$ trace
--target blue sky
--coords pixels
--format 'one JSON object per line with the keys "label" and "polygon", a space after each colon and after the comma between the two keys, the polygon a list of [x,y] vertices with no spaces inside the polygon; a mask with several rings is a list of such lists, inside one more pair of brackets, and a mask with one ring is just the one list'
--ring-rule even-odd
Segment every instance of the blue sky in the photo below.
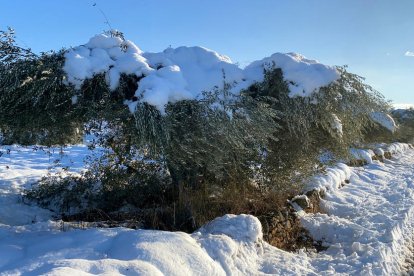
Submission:
{"label": "blue sky", "polygon": [[46,0],[38,1],[15,0],[2,2],[0,13],[0,29],[10,25],[16,30],[20,43],[38,52],[83,44],[92,36],[109,28],[101,11],[105,13],[111,26],[124,32],[126,37],[134,42],[145,51],[161,51],[171,45],[171,47],[200,45],[230,56],[232,60],[243,65],[276,52],[296,52],[330,65],[349,65],[349,70],[366,78],[366,82],[371,85],[395,103],[414,103],[414,1],[410,0],[267,0],[137,0],[119,0],[115,1],[103,0]]}

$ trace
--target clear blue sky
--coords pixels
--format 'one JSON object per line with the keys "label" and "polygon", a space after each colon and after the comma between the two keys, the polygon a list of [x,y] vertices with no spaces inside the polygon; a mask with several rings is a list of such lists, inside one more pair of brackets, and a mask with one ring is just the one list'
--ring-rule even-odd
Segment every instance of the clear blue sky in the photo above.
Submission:
{"label": "clear blue sky", "polygon": [[29,46],[37,52],[83,44],[92,36],[108,28],[100,9],[105,13],[112,27],[123,31],[128,39],[133,40],[143,51],[162,51],[170,45],[174,47],[200,45],[230,56],[232,60],[243,65],[276,52],[296,52],[330,65],[349,65],[349,70],[365,77],[367,82],[395,103],[414,103],[414,0],[408,0],[255,0],[94,0],[44,0],[38,1],[15,0],[1,2],[0,17],[0,29],[10,26],[16,29],[20,44]]}

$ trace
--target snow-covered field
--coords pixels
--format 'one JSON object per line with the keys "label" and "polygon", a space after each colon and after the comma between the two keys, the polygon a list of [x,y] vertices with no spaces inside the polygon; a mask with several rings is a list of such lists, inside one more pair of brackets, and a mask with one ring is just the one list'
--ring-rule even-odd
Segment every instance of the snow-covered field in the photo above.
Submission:
{"label": "snow-covered field", "polygon": [[[269,274],[282,275],[397,275],[413,238],[414,220],[414,149],[408,149],[383,163],[376,161],[364,167],[352,168],[342,165],[328,171],[327,175],[316,179],[316,186],[326,190],[326,198],[321,202],[326,214],[307,214],[299,211],[303,223],[315,238],[323,240],[328,249],[319,253],[301,251],[297,253],[288,253],[271,246],[262,240],[261,225],[255,217],[244,215],[227,215],[217,219],[192,234],[120,228],[104,229],[70,229],[63,227],[61,222],[51,220],[53,215],[50,211],[23,204],[20,194],[23,189],[49,171],[56,171],[61,167],[70,166],[71,170],[78,171],[83,167],[82,159],[88,154],[86,146],[72,146],[65,149],[65,154],[61,155],[58,150],[51,152],[13,146],[8,154],[6,147],[1,149],[4,154],[0,158],[0,275],[88,275],[92,274],[117,275],[261,275]],[[344,186],[340,185],[346,178],[351,181]]]}

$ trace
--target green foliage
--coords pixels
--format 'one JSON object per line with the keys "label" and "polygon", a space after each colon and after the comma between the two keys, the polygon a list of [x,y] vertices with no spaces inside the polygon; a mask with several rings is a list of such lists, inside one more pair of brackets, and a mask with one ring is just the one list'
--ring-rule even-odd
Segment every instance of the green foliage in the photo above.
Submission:
{"label": "green foliage", "polygon": [[[254,85],[244,92],[254,97],[264,96],[273,98],[276,103],[273,107],[281,114],[277,122],[283,128],[277,134],[278,141],[273,142],[268,149],[269,152],[261,171],[266,177],[271,188],[287,193],[294,188],[299,189],[302,182],[318,170],[320,165],[318,159],[322,152],[331,152],[338,158],[346,158],[351,146],[364,142],[366,133],[375,126],[370,117],[372,111],[387,111],[390,107],[380,94],[364,83],[362,78],[346,71],[344,67],[337,68],[341,75],[340,79],[327,87],[323,87],[319,92],[310,97],[289,97],[288,84],[284,81],[282,70],[274,68],[265,72],[265,78],[263,82]],[[343,131],[340,131],[337,126],[338,122]]]}
{"label": "green foliage", "polygon": [[[110,92],[106,83],[104,74],[94,76],[94,78],[87,80],[80,91],[76,91],[73,87],[66,84],[66,76],[63,70],[65,49],[36,55],[29,49],[25,49],[16,45],[13,29],[6,32],[0,31],[0,104],[0,128],[3,138],[2,143],[6,144],[17,143],[27,145],[36,143],[49,146],[81,142],[85,124],[93,120],[102,121],[106,120],[115,124],[125,118],[131,117],[122,101],[131,98],[131,83],[136,83],[136,77],[123,75],[121,79],[121,86],[114,92]],[[118,32],[114,32],[110,35],[123,36]]]}
{"label": "green foliage", "polygon": [[183,102],[167,108],[166,123],[169,134],[169,139],[165,154],[171,172],[174,177],[185,181],[192,186],[197,186],[197,179],[207,180],[218,183],[225,183],[231,180],[240,182],[242,186],[251,179],[255,171],[254,164],[261,162],[263,151],[271,141],[276,139],[275,135],[279,127],[276,121],[278,114],[267,102],[257,99],[253,99],[247,96],[243,96],[230,106],[222,105],[211,107],[212,103],[217,103],[217,95],[213,95],[207,101],[199,103],[193,102]]}
{"label": "green foliage", "polygon": [[[209,191],[228,191],[230,186],[239,189],[251,184],[251,179],[257,172],[257,166],[264,159],[263,152],[269,143],[276,140],[278,112],[271,107],[275,104],[271,98],[259,97],[254,99],[246,94],[240,97],[232,96],[225,91],[206,92],[203,101],[183,101],[169,104],[164,115],[153,107],[146,104],[139,104],[135,113],[131,114],[122,102],[128,97],[134,100],[131,96],[137,88],[129,85],[137,80],[131,81],[132,76],[123,76],[120,88],[115,93],[108,90],[103,75],[98,75],[86,81],[77,97],[76,111],[88,122],[85,128],[87,133],[94,134],[97,138],[93,146],[107,148],[106,153],[102,157],[91,162],[92,167],[80,178],[50,178],[44,180],[29,194],[29,198],[59,205],[54,197],[65,198],[60,204],[60,211],[67,211],[74,207],[67,202],[78,206],[79,202],[72,199],[73,191],[80,192],[83,198],[88,198],[85,209],[99,208],[108,212],[114,211],[126,204],[145,209],[159,207],[175,210],[175,229],[181,229],[179,225],[187,225],[198,213],[192,198],[202,190]],[[101,188],[92,194],[90,189],[97,186]],[[191,222],[188,229],[196,226]],[[205,223],[204,219],[196,222]]]}
{"label": "green foliage", "polygon": [[7,31],[0,30],[0,63],[3,67],[3,65],[8,65],[18,60],[30,60],[35,58],[35,56],[30,49],[21,48],[16,44],[15,37],[15,33],[13,29],[9,27]]}
{"label": "green foliage", "polygon": [[401,110],[394,110],[392,114],[399,126],[396,135],[397,139],[402,142],[410,143],[414,143],[414,108],[409,108],[411,109]]}
{"label": "green foliage", "polygon": [[60,213],[67,212],[78,212],[87,206],[91,209],[91,204],[96,204],[97,195],[93,190],[93,185],[78,176],[68,177],[61,175],[49,175],[42,178],[32,189],[28,190],[25,196],[27,199],[35,201],[41,206]]}
{"label": "green foliage", "polygon": [[74,90],[64,84],[64,74],[62,68],[64,61],[64,51],[43,53],[38,56],[34,54],[29,50],[18,47],[15,43],[13,31],[0,32],[0,88],[0,129],[4,137],[3,143],[13,143],[28,144],[41,143],[46,145],[63,144],[79,140],[79,129],[83,126],[73,111],[74,109],[71,100]]}
{"label": "green foliage", "polygon": [[[340,79],[309,97],[289,97],[289,89],[281,69],[273,68],[265,72],[264,81],[253,85],[236,96],[232,94],[223,73],[224,88],[205,92],[201,100],[185,100],[168,104],[163,115],[154,107],[142,102],[134,95],[140,79],[133,75],[122,75],[119,87],[114,91],[110,91],[103,73],[85,81],[79,91],[65,83],[64,62],[64,50],[37,55],[16,45],[13,30],[0,33],[0,129],[3,136],[3,143],[40,144],[50,145],[77,142],[84,133],[97,137],[92,147],[104,148],[104,154],[96,159],[91,158],[90,169],[79,177],[49,177],[42,180],[37,187],[28,193],[28,197],[62,212],[98,208],[107,212],[115,211],[125,205],[131,205],[139,209],[166,209],[173,229],[191,229],[224,212],[255,212],[260,201],[271,199],[283,205],[288,197],[300,191],[305,180],[322,168],[319,159],[322,152],[329,152],[338,157],[346,157],[350,147],[362,142],[386,139],[372,130],[375,125],[369,115],[375,111],[387,112],[390,107],[380,94],[364,83],[362,78],[346,71],[344,67],[337,68],[341,75]],[[137,102],[136,112],[131,113],[124,102]],[[122,32],[110,34],[122,37]],[[268,207],[263,203],[261,213]]]}
{"label": "green foliage", "polygon": [[159,164],[152,162],[135,160],[129,167],[125,167],[110,159],[110,155],[104,155],[99,158],[99,161],[93,163],[89,170],[80,176],[63,174],[55,175],[50,175],[44,178],[26,194],[26,198],[37,201],[40,205],[56,211],[60,213],[72,213],[86,210],[99,209],[105,212],[115,211],[127,205],[133,206],[137,208],[154,208],[166,205],[171,202],[171,198],[167,198],[172,194],[167,190],[170,188],[168,175]]}
{"label": "green foliage", "polygon": [[[345,145],[349,146],[357,143],[372,142],[384,142],[385,137],[389,137],[389,132],[381,127],[371,119],[371,112],[380,112],[389,113],[391,106],[380,93],[365,83],[363,78],[357,75],[347,72],[345,67],[337,67],[342,76],[337,83],[334,83],[324,90],[328,98],[325,105],[328,112],[335,112],[343,123],[344,135],[343,139]],[[372,130],[375,130],[378,136],[368,137]],[[336,101],[330,101],[329,98],[336,98]]]}

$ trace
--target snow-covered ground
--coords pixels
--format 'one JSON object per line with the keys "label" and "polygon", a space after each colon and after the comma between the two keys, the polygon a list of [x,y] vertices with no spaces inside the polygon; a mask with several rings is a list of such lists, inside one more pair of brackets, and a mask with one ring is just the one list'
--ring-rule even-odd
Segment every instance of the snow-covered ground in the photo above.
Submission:
{"label": "snow-covered ground", "polygon": [[82,145],[65,147],[62,152],[60,148],[33,147],[10,146],[0,148],[0,224],[13,226],[20,225],[25,225],[34,222],[46,221],[50,219],[53,214],[49,211],[35,206],[31,206],[23,204],[20,194],[22,189],[26,188],[30,185],[49,173],[54,173],[62,170],[62,168],[69,168],[73,172],[78,172],[84,168],[84,159],[88,153],[87,147]]}
{"label": "snow-covered ground", "polygon": [[[0,275],[88,275],[92,274],[123,275],[291,275],[392,275],[398,273],[413,237],[414,219],[414,149],[408,149],[383,163],[376,161],[364,167],[350,168],[344,165],[328,170],[327,175],[316,179],[317,187],[325,190],[326,196],[321,205],[327,214],[308,214],[300,212],[302,221],[314,237],[323,240],[328,250],[318,253],[301,251],[297,253],[288,253],[271,246],[262,240],[261,225],[255,217],[244,215],[226,215],[211,222],[192,234],[120,228],[104,229],[70,229],[63,227],[61,222],[51,220],[53,213],[38,207],[25,205],[20,198],[21,190],[50,170],[55,171],[56,158],[60,160],[58,167],[71,166],[72,170],[78,171],[83,168],[82,159],[87,153],[87,148],[83,146],[67,147],[65,155],[60,155],[58,150],[52,153],[12,146],[8,155],[6,148],[1,149],[4,153],[0,158]],[[340,185],[346,178],[351,181],[344,186]]]}

